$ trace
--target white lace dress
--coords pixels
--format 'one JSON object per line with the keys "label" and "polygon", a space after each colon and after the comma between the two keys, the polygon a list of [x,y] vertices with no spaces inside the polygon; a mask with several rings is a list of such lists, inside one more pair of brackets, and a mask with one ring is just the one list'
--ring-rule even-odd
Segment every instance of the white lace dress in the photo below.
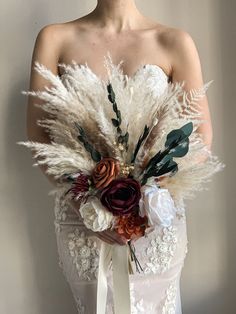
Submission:
{"label": "white lace dress", "polygon": [[[131,300],[131,314],[137,314],[141,313],[150,314],[181,314],[180,281],[181,272],[187,251],[187,237],[185,208],[180,208],[170,227],[163,227],[159,226],[145,237],[139,238],[135,243],[136,254],[144,271],[143,273],[136,272],[130,276]],[[63,189],[58,189],[55,198],[55,229],[56,233],[59,257],[59,263],[70,286],[76,303],[79,314],[96,314],[96,302],[97,282],[99,255],[101,240],[91,234],[91,233],[76,216],[73,210],[63,197]],[[149,88],[159,96],[167,86],[168,82],[168,77],[165,73],[158,65],[147,64],[134,74],[136,77],[141,75],[146,87]],[[106,314],[114,314],[112,292],[112,276],[111,271],[108,274],[108,293]]]}

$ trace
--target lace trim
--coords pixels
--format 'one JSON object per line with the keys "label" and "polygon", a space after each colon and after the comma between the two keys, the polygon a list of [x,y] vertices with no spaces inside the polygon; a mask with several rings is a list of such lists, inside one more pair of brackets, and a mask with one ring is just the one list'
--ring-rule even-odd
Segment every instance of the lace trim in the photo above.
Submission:
{"label": "lace trim", "polygon": [[55,230],[56,232],[60,232],[61,230],[60,222],[62,222],[66,221],[68,208],[69,206],[65,198],[64,199],[65,188],[61,188],[61,189],[54,190],[50,192],[51,195],[55,195],[54,202],[54,210],[55,218],[54,222]]}
{"label": "lace trim", "polygon": [[165,292],[166,296],[165,297],[164,305],[162,309],[162,314],[175,314],[176,312],[176,306],[177,288],[177,283],[175,279],[169,286]]}
{"label": "lace trim", "polygon": [[150,241],[150,246],[146,249],[146,253],[149,260],[150,261],[146,263],[146,267],[144,269],[144,273],[147,274],[153,273],[156,274],[160,274],[164,272],[169,269],[171,260],[174,255],[176,249],[177,243],[177,238],[176,234],[177,232],[177,228],[172,226],[167,227],[163,227],[162,236],[158,236]]}
{"label": "lace trim", "polygon": [[81,299],[77,297],[75,300],[76,302],[76,307],[79,314],[85,314],[85,308],[82,303]]}
{"label": "lace trim", "polygon": [[97,242],[90,237],[86,236],[85,231],[80,231],[77,227],[74,232],[68,233],[68,247],[70,254],[73,259],[73,263],[74,263],[79,276],[84,280],[88,281],[95,280],[98,274],[99,256],[99,250],[97,246]]}

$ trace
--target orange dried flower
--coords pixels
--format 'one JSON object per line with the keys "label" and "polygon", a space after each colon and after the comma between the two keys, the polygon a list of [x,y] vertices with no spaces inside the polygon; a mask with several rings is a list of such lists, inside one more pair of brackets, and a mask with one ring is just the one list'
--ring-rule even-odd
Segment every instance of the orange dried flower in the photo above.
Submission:
{"label": "orange dried flower", "polygon": [[120,166],[119,161],[111,157],[105,157],[100,161],[98,162],[92,174],[93,183],[97,189],[101,189],[109,185],[111,181],[115,179],[119,173],[120,169]]}
{"label": "orange dried flower", "polygon": [[117,221],[115,228],[118,234],[119,234],[123,236],[128,240],[141,237],[144,236],[146,228],[148,227],[148,220],[147,215],[143,217],[139,216],[137,212],[136,212],[129,215],[120,216]]}

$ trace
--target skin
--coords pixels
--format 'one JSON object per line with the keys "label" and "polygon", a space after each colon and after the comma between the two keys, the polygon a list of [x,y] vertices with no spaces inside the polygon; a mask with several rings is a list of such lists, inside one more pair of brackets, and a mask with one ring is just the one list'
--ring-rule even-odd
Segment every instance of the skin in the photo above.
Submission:
{"label": "skin", "polygon": [[[196,46],[191,36],[185,31],[164,25],[152,20],[141,14],[136,5],[134,0],[98,0],[96,8],[89,14],[75,20],[64,23],[47,25],[40,30],[36,38],[31,62],[30,89],[37,90],[42,90],[50,84],[32,69],[36,60],[50,69],[54,74],[61,75],[58,66],[58,62],[71,63],[72,59],[81,64],[87,64],[97,76],[106,79],[106,70],[103,65],[104,55],[109,51],[115,64],[124,59],[122,66],[125,75],[132,76],[142,64],[155,64],[161,67],[169,77],[170,82],[185,81],[185,90],[201,87],[203,80],[200,60]],[[27,109],[27,134],[29,140],[45,143],[50,143],[50,139],[43,129],[36,125],[36,121],[46,115],[41,109],[33,106],[35,100],[29,95]],[[212,127],[207,95],[199,101],[205,122],[199,127],[198,131],[203,137],[205,143],[211,150],[212,140]],[[114,231],[109,230],[93,234],[111,244],[116,243],[123,245],[127,242]],[[46,166],[40,166],[41,170],[53,185],[57,183],[54,178],[46,174]],[[71,200],[74,210],[79,214],[79,204]],[[36,100],[39,105],[41,100]]]}

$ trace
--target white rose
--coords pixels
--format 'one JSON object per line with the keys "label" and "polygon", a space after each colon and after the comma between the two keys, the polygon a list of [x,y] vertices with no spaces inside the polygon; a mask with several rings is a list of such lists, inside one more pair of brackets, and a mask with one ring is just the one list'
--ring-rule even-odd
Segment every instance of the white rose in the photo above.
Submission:
{"label": "white rose", "polygon": [[176,214],[176,210],[174,202],[168,190],[169,189],[160,188],[154,184],[152,185],[146,185],[142,186],[141,190],[142,196],[139,203],[140,211],[141,216],[147,215],[149,220],[150,225],[156,225],[158,224],[166,227],[170,226],[172,221]]}
{"label": "white rose", "polygon": [[94,230],[92,231],[97,232],[105,230],[109,228],[112,224],[115,218],[114,217],[108,210],[106,210],[97,197],[91,197],[88,202],[82,205],[79,210],[84,222],[85,226],[89,229]]}

